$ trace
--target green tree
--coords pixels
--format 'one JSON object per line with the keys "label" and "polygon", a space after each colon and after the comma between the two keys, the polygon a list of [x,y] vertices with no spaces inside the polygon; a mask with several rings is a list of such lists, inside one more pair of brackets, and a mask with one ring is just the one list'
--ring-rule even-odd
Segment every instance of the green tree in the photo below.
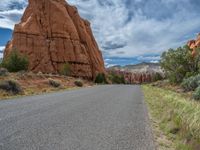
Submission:
{"label": "green tree", "polygon": [[200,55],[199,54],[199,49],[197,49],[197,53],[195,57],[192,56],[191,52],[192,50],[187,46],[183,46],[185,47],[180,47],[176,49],[170,49],[162,54],[160,63],[166,74],[166,75],[172,83],[179,83],[189,74],[198,72],[199,68]]}
{"label": "green tree", "polygon": [[20,71],[25,70],[25,71],[29,69],[28,68],[29,63],[28,58],[24,55],[20,54],[17,50],[12,50],[12,51],[7,58],[3,59],[1,66],[8,69],[9,72],[16,72]]}
{"label": "green tree", "polygon": [[156,72],[153,76],[153,81],[158,81],[164,79],[164,78],[161,74],[161,73]]}
{"label": "green tree", "polygon": [[104,73],[100,73],[96,76],[95,83],[102,84],[107,84],[107,82],[106,77]]}
{"label": "green tree", "polygon": [[109,79],[111,80],[113,84],[125,84],[126,83],[125,79],[123,75],[119,75],[114,72],[111,72],[109,75]]}

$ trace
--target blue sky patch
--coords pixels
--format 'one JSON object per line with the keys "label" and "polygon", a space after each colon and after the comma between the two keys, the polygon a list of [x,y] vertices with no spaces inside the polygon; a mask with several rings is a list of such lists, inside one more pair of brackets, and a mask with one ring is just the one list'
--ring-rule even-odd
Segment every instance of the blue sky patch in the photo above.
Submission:
{"label": "blue sky patch", "polygon": [[12,34],[12,30],[10,29],[0,28],[0,36],[1,34],[0,39],[0,46],[5,46],[7,42],[11,39]]}
{"label": "blue sky patch", "polygon": [[[99,46],[103,53],[106,65],[121,64],[119,65],[132,64],[145,61],[152,62],[157,62],[161,53],[170,48],[175,48],[184,45],[189,40],[195,38],[200,31],[200,0],[67,0],[67,2],[77,7],[81,16],[89,20],[95,37]],[[5,46],[5,44],[11,37],[11,30],[13,30],[15,24],[19,22],[22,15],[29,0],[0,0],[0,46]]]}

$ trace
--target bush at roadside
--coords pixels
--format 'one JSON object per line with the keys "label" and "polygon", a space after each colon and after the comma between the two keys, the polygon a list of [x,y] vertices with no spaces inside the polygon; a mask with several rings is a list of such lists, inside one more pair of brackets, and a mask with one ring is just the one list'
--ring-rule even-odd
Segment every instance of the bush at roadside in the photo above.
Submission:
{"label": "bush at roadside", "polygon": [[0,68],[0,76],[7,76],[8,74],[8,70],[5,68]]}
{"label": "bush at roadside", "polygon": [[48,80],[50,81],[48,81],[50,86],[57,88],[61,86],[61,85],[60,81],[55,80],[51,79]]}
{"label": "bush at roadside", "polygon": [[107,82],[106,77],[104,73],[100,73],[96,76],[95,83],[102,84],[107,84]]}
{"label": "bush at roadside", "polygon": [[9,72],[16,72],[24,70],[24,71],[28,70],[28,68],[29,62],[27,57],[19,53],[17,50],[13,50],[6,59],[2,61],[1,67],[3,67],[7,69],[8,69]]}
{"label": "bush at roadside", "polygon": [[163,53],[161,57],[161,63],[160,61],[161,66],[164,70],[167,78],[168,78],[171,83],[181,83],[185,77],[186,78],[194,74],[198,73],[199,69],[200,55],[200,49],[196,49],[196,54],[194,57],[191,52],[192,51],[188,46],[184,46],[176,49],[169,49],[168,51]]}
{"label": "bush at roadside", "polygon": [[195,91],[193,94],[193,98],[196,100],[200,100],[200,85]]}
{"label": "bush at roadside", "polygon": [[113,84],[125,84],[126,83],[125,79],[123,75],[119,75],[113,72],[114,73],[110,73],[108,77],[111,81]]}
{"label": "bush at roadside", "polygon": [[190,77],[191,78],[184,79],[182,83],[181,82],[181,86],[185,89],[183,90],[190,91],[194,91],[200,84],[200,74],[198,74],[198,75]]}
{"label": "bush at roadside", "polygon": [[15,95],[18,94],[22,93],[22,89],[20,85],[17,81],[11,80],[4,80],[6,81],[1,81],[0,84],[0,89],[5,91],[8,92],[9,92]]}
{"label": "bush at roadside", "polygon": [[74,83],[75,85],[79,87],[83,87],[83,82],[80,80],[76,80]]}

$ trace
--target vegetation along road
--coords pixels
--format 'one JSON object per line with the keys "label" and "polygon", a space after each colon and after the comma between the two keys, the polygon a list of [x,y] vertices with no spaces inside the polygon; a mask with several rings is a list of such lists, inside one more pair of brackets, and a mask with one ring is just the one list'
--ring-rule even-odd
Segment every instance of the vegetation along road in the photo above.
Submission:
{"label": "vegetation along road", "polygon": [[104,85],[81,89],[76,90],[29,97],[19,98],[12,100],[4,100],[0,101],[0,150],[36,150],[40,149],[45,150],[155,150],[152,133],[150,126],[146,107],[143,99],[143,95],[139,86],[119,85]]}

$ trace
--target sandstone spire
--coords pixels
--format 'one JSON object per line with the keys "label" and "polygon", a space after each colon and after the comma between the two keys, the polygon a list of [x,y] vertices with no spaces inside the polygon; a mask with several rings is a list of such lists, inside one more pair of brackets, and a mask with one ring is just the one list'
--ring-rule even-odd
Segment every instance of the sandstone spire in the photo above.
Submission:
{"label": "sandstone spire", "polygon": [[5,50],[4,57],[6,58],[13,49],[19,50],[19,52],[28,56],[30,64],[29,65],[29,70],[36,72],[40,71],[44,73],[57,73],[62,66],[67,62],[70,64],[72,71],[73,76],[89,78],[92,79],[99,73],[105,72],[104,64],[103,60],[102,55],[95,40],[90,27],[90,23],[80,17],[76,8],[70,5],[64,0],[29,0],[29,4],[25,11],[20,23],[15,25],[13,36],[12,40],[8,43]]}

